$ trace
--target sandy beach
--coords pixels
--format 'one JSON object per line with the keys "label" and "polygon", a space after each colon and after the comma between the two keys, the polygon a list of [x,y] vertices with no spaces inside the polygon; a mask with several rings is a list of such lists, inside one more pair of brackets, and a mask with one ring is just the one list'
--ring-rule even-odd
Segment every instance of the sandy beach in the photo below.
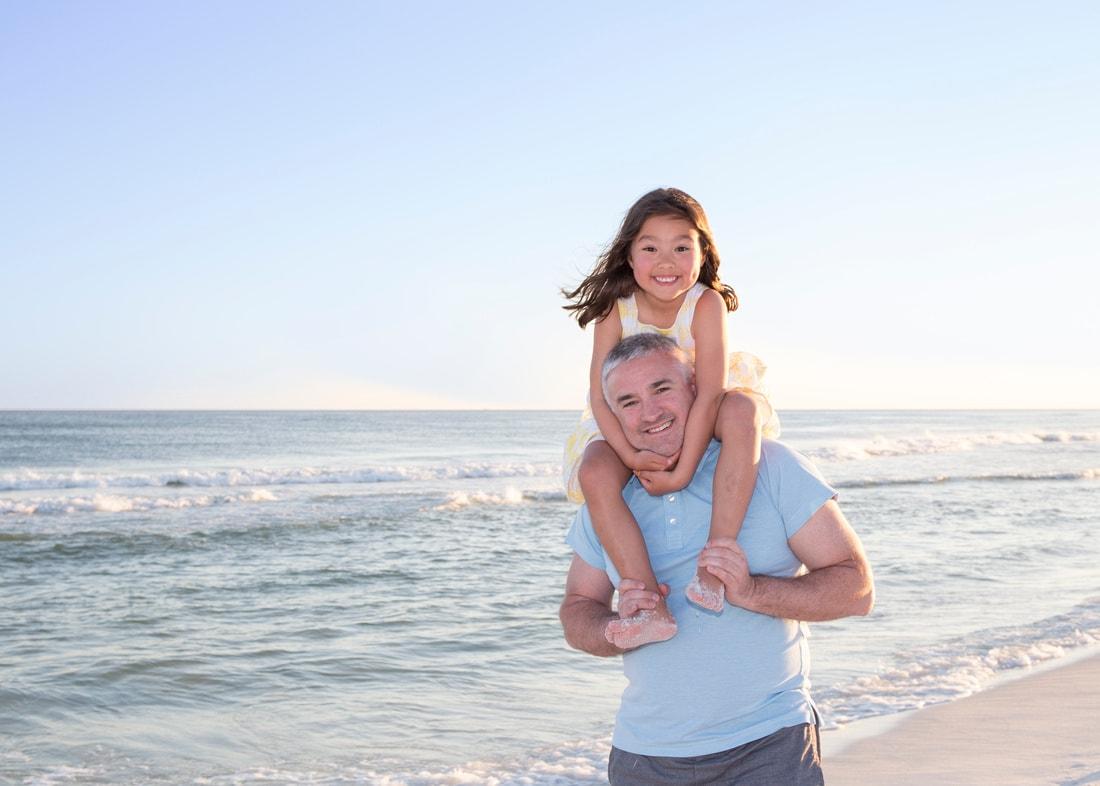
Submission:
{"label": "sandy beach", "polygon": [[829,736],[824,741],[824,767],[828,786],[925,786],[929,784],[951,784],[955,786],[999,786],[1047,784],[1078,786],[1100,783],[1100,746],[1093,723],[1100,704],[1100,654],[1068,665],[1015,680],[961,700],[920,710],[883,734],[854,742],[834,756],[829,754]]}

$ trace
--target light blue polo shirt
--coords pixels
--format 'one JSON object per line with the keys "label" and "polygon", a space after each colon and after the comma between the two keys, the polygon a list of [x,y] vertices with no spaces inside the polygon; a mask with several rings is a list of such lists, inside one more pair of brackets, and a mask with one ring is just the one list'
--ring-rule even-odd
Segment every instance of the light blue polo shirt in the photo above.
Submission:
{"label": "light blue polo shirt", "polygon": [[[640,525],[658,581],[670,585],[669,607],[678,624],[678,633],[668,641],[645,645],[622,656],[627,682],[616,721],[612,744],[623,750],[641,755],[686,757],[720,752],[764,737],[782,728],[815,721],[809,691],[809,655],[804,624],[750,612],[727,603],[721,615],[699,609],[687,602],[683,591],[696,573],[696,560],[709,535],[713,478],[720,445],[712,440],[689,487],[660,497],[650,496],[635,478],[622,492]],[[825,502],[837,495],[806,458],[780,443],[764,439],[757,483],[738,539],[753,574],[794,577],[803,566],[786,543]],[[616,587],[620,579],[594,531],[586,505],[580,509],[565,540],[585,562],[606,573]]]}

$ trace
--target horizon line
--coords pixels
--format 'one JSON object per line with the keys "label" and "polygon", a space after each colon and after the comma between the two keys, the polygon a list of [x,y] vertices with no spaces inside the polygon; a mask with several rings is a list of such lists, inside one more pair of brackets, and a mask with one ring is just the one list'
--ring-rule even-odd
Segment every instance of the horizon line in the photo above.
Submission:
{"label": "horizon line", "polygon": [[[231,407],[219,408],[127,407],[112,408],[92,407],[52,408],[0,408],[0,414],[21,413],[85,413],[112,412],[116,413],[147,412],[244,413],[248,412],[263,413],[317,413],[321,412],[344,413],[370,413],[387,412],[402,413],[421,412],[434,413],[457,412],[581,412],[578,408],[489,407],[443,408],[235,408]],[[1089,412],[1100,411],[1100,407],[1004,407],[992,406],[988,407],[800,407],[782,408],[781,412],[1021,412]]]}

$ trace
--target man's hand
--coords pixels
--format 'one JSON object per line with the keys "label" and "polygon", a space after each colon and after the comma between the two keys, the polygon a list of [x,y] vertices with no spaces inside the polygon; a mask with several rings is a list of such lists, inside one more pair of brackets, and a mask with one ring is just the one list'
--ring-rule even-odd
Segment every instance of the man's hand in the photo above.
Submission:
{"label": "man's hand", "polygon": [[646,590],[644,582],[631,579],[622,579],[618,587],[619,598],[618,605],[618,613],[620,618],[634,617],[639,611],[655,609],[661,597],[667,597],[670,591],[669,586],[665,584],[659,584],[660,594]]}
{"label": "man's hand", "polygon": [[775,617],[813,622],[831,620],[847,616],[869,614],[874,604],[873,577],[861,544],[834,500],[827,500],[788,541],[791,550],[808,572],[789,578],[750,573],[746,557],[734,539],[716,538],[707,544],[700,556],[699,564],[724,584],[727,601],[747,610]]}
{"label": "man's hand", "polygon": [[706,544],[699,557],[698,564],[721,581],[725,588],[725,597],[728,602],[743,607],[754,590],[754,577],[749,573],[747,557],[734,538],[719,537],[711,540]]}
{"label": "man's hand", "polygon": [[628,468],[635,472],[648,471],[666,471],[674,467],[679,455],[679,451],[672,456],[665,456],[649,450],[637,450],[629,458]]}

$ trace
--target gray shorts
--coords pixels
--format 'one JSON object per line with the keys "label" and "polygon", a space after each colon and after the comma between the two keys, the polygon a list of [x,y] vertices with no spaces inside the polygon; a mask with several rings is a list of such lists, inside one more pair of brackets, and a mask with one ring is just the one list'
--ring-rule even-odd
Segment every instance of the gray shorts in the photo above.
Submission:
{"label": "gray shorts", "polygon": [[764,738],[718,753],[689,757],[656,757],[633,754],[612,747],[609,759],[608,775],[610,786],[778,786],[823,786],[824,782],[820,761],[820,736],[815,724],[802,724],[782,729]]}

